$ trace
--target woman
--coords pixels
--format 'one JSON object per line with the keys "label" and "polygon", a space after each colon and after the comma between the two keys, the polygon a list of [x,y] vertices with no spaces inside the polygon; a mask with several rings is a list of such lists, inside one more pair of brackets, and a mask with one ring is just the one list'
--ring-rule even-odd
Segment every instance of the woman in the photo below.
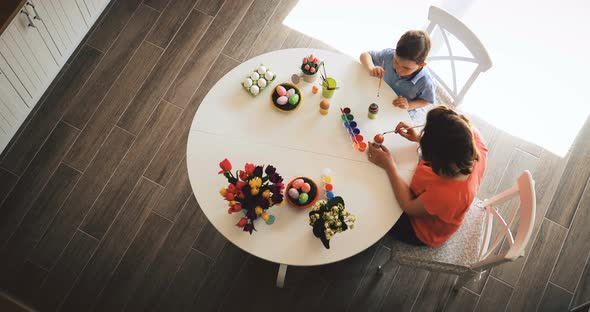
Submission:
{"label": "woman", "polygon": [[419,142],[422,156],[409,186],[402,178],[388,149],[384,146],[370,144],[368,155],[370,161],[386,170],[397,200],[404,213],[389,232],[396,239],[409,244],[436,247],[444,243],[452,234],[458,230],[480,186],[486,166],[487,148],[479,133],[469,122],[467,118],[443,106],[439,106],[428,112],[425,126],[422,132],[418,133],[403,122],[397,125],[395,132],[411,141]]}

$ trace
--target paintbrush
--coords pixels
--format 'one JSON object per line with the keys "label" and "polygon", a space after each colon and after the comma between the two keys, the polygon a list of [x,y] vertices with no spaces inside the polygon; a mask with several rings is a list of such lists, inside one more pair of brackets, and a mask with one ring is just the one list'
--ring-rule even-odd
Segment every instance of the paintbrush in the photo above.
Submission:
{"label": "paintbrush", "polygon": [[[407,128],[403,128],[399,130],[406,130],[406,131],[410,129],[423,127],[426,125],[416,125],[418,126],[414,126]],[[381,133],[384,134],[393,133],[397,131],[395,130],[390,130],[392,131],[388,131]]]}
{"label": "paintbrush", "polygon": [[[380,76],[378,88],[377,97],[378,99],[380,96],[380,90],[382,83],[383,77],[385,73],[385,71],[381,77]],[[383,59],[381,66],[384,70],[384,61]]]}

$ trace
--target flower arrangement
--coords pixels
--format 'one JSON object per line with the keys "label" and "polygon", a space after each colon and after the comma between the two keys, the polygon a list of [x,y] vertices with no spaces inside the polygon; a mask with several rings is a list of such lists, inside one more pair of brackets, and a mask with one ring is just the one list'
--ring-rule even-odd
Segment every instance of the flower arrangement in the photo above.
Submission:
{"label": "flower arrangement", "polygon": [[301,67],[302,72],[307,75],[313,75],[318,72],[319,65],[319,61],[312,53],[308,56],[303,58],[303,61]]}
{"label": "flower arrangement", "polygon": [[356,217],[349,212],[345,210],[345,205],[343,199],[339,196],[338,196],[328,200],[324,199],[320,200],[314,205],[309,213],[310,224],[313,228],[313,234],[321,240],[325,248],[329,249],[330,247],[329,243],[331,238],[338,233],[345,231],[349,228],[353,230]]}
{"label": "flower arrangement", "polygon": [[228,214],[242,211],[245,216],[241,218],[236,225],[251,234],[255,230],[254,221],[260,217],[269,225],[273,224],[275,220],[274,216],[266,212],[271,206],[283,203],[283,196],[282,192],[284,188],[283,179],[276,171],[276,168],[270,165],[266,166],[266,168],[249,163],[245,164],[244,170],[237,171],[235,175],[231,173],[232,165],[228,159],[224,159],[219,165],[221,169],[218,173],[224,175],[229,182],[228,186],[221,189],[220,194],[223,198],[229,202]]}

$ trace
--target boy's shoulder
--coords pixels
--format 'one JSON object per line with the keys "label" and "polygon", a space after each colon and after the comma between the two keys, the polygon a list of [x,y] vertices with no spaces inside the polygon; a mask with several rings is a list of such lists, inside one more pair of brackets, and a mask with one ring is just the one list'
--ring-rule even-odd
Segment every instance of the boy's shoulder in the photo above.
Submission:
{"label": "boy's shoulder", "polygon": [[419,81],[425,85],[423,86],[430,87],[435,86],[434,78],[431,73],[428,67],[423,67],[421,71],[412,79],[415,85],[418,81]]}

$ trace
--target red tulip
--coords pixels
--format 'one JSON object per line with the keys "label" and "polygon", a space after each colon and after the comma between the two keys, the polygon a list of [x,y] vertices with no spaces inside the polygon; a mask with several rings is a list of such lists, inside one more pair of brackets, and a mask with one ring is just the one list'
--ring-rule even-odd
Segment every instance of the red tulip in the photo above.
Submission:
{"label": "red tulip", "polygon": [[226,200],[231,201],[233,201],[235,199],[235,195],[233,193],[227,192],[226,192],[225,196],[224,196]]}
{"label": "red tulip", "polygon": [[304,70],[310,70],[310,65],[306,64],[304,68],[306,69]]}
{"label": "red tulip", "polygon": [[308,59],[304,57],[303,60],[303,64],[306,64],[308,60]]}
{"label": "red tulip", "polygon": [[244,227],[248,222],[248,219],[244,217],[242,217],[236,225],[236,226],[240,227]]}
{"label": "red tulip", "polygon": [[232,206],[231,205],[229,209],[228,210],[228,214],[229,214],[243,210],[242,209],[242,208],[240,204],[236,204]]}
{"label": "red tulip", "polygon": [[218,174],[226,173],[232,169],[232,166],[229,160],[227,158],[220,162],[219,165],[222,170],[219,171]]}
{"label": "red tulip", "polygon": [[313,73],[316,71],[315,67],[311,67],[313,68],[310,68],[310,72]]}
{"label": "red tulip", "polygon": [[256,167],[255,165],[250,163],[246,163],[244,171],[249,175],[253,174],[254,171]]}
{"label": "red tulip", "polygon": [[246,181],[248,179],[248,175],[245,171],[241,170],[239,172],[239,176],[242,181]]}
{"label": "red tulip", "polygon": [[313,54],[310,54],[309,59],[314,59],[314,58]]}

